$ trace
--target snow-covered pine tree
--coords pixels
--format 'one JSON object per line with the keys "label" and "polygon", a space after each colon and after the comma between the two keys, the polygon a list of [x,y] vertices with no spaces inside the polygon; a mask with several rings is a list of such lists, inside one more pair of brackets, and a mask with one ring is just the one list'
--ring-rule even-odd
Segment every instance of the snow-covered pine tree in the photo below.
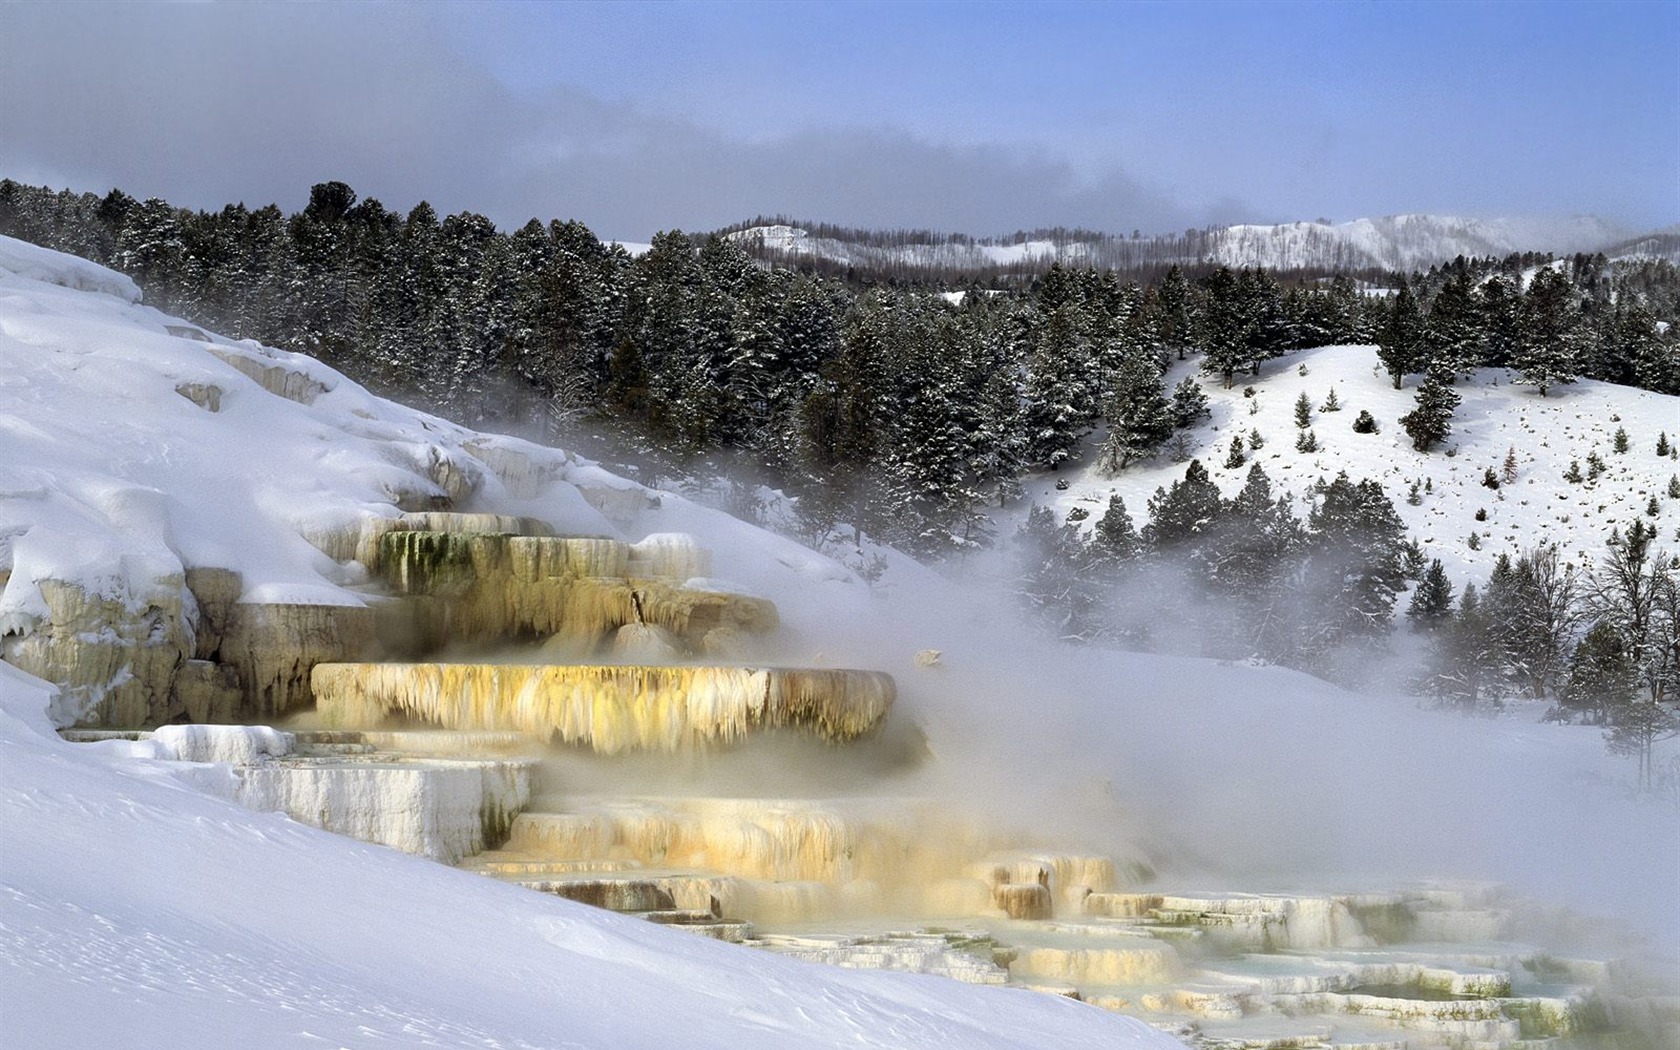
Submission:
{"label": "snow-covered pine tree", "polygon": [[1171,406],[1166,398],[1160,372],[1154,354],[1140,347],[1121,361],[1112,381],[1112,392],[1105,414],[1110,429],[1099,454],[1099,466],[1112,476],[1134,461],[1149,456],[1171,435],[1175,422]]}
{"label": "snow-covered pine tree", "polygon": [[1407,610],[1407,618],[1422,629],[1433,630],[1439,627],[1450,617],[1453,607],[1453,587],[1447,577],[1441,559],[1432,559],[1422,578],[1414,589]]}
{"label": "snow-covered pine tree", "polygon": [[1560,270],[1545,266],[1534,277],[1523,300],[1519,340],[1512,362],[1519,373],[1519,381],[1536,387],[1543,398],[1551,387],[1573,382],[1582,345],[1580,315],[1569,280]]}
{"label": "snow-covered pine tree", "polygon": [[1170,403],[1174,427],[1178,429],[1188,429],[1209,418],[1211,414],[1207,395],[1193,376],[1185,376],[1174,388]]}
{"label": "snow-covered pine tree", "polygon": [[1141,540],[1121,496],[1113,493],[1109,498],[1105,511],[1094,527],[1091,549],[1092,555],[1104,564],[1120,564],[1134,559],[1141,552]]}
{"label": "snow-covered pine tree", "polygon": [[1028,461],[1054,469],[1070,459],[1091,425],[1095,367],[1090,347],[1081,329],[1080,312],[1076,304],[1069,303],[1058,308],[1044,318],[1033,337],[1024,391],[1023,420]]}
{"label": "snow-covered pine tree", "polygon": [[1446,439],[1451,432],[1451,421],[1453,413],[1460,401],[1459,395],[1448,384],[1446,375],[1432,368],[1418,391],[1414,410],[1398,420],[1418,451],[1428,452]]}
{"label": "snow-covered pine tree", "polygon": [[1431,302],[1423,333],[1424,355],[1431,366],[1456,375],[1467,374],[1482,364],[1485,356],[1484,335],[1469,267],[1454,267],[1452,274]]}
{"label": "snow-covered pine tree", "polygon": [[1320,646],[1348,637],[1376,635],[1390,626],[1395,598],[1404,581],[1401,565],[1401,545],[1404,538],[1404,525],[1378,482],[1368,479],[1353,483],[1344,471],[1326,487],[1308,519],[1309,538],[1306,577],[1309,597],[1322,612],[1318,641]]}
{"label": "snow-covered pine tree", "polygon": [[1423,363],[1424,353],[1423,317],[1408,283],[1402,280],[1398,291],[1388,304],[1386,320],[1378,332],[1378,358],[1391,378],[1395,390],[1401,389],[1406,374],[1419,370]]}

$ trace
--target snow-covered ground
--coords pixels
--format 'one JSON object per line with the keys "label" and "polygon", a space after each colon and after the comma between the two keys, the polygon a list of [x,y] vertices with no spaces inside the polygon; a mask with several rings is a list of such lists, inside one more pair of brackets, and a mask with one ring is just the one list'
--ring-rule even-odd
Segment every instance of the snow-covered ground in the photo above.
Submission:
{"label": "snow-covered ground", "polygon": [[[1253,462],[1261,463],[1277,494],[1293,493],[1303,517],[1308,487],[1345,470],[1353,480],[1369,477],[1380,482],[1428,558],[1440,558],[1457,584],[1485,581],[1499,553],[1512,554],[1544,542],[1558,544],[1562,560],[1583,570],[1601,561],[1610,529],[1636,518],[1658,526],[1660,545],[1680,550],[1680,500],[1666,495],[1670,478],[1680,475],[1680,460],[1655,454],[1660,433],[1680,448],[1680,398],[1587,380],[1551,389],[1545,397],[1506,370],[1485,370],[1454,387],[1461,397],[1448,441],[1428,454],[1417,452],[1397,420],[1415,407],[1417,376],[1396,392],[1370,346],[1340,346],[1306,351],[1264,363],[1258,378],[1240,374],[1226,391],[1217,377],[1199,377],[1210,400],[1212,418],[1190,433],[1189,455],[1200,459],[1227,497],[1237,494]],[[1111,478],[1096,468],[1091,454],[1083,467],[1035,477],[1027,488],[1029,499],[1055,508],[1063,518],[1076,507],[1100,518],[1111,493],[1119,494],[1140,527],[1154,490],[1184,477],[1185,465],[1164,452]],[[1318,452],[1296,451],[1295,403],[1303,392],[1309,396]],[[1574,483],[1564,480],[1573,460],[1585,475],[1594,450],[1607,467],[1598,479]],[[1494,490],[1483,485],[1488,468],[1500,475],[1511,452],[1516,461],[1516,481]],[[1242,437],[1247,462],[1238,468],[1225,467],[1232,436]],[[1380,431],[1361,435],[1351,429],[1361,410],[1370,411]],[[1168,376],[1169,386],[1197,366],[1185,361]],[[1627,432],[1628,452],[1613,451],[1617,429]],[[1333,389],[1342,408],[1328,413],[1321,409]],[[1249,434],[1257,429],[1264,442],[1258,450],[1248,449]],[[1413,481],[1419,484],[1418,503],[1407,500]],[[1646,515],[1651,496],[1659,501],[1656,517]],[[1101,440],[1100,432],[1089,441],[1088,454]],[[1469,547],[1473,531],[1480,549]]]}
{"label": "snow-covered ground", "polygon": [[[449,495],[458,509],[538,516],[567,531],[630,538],[689,531],[714,551],[713,575],[778,603],[789,661],[877,667],[900,677],[900,717],[921,726],[930,756],[915,789],[941,791],[1079,845],[1127,844],[1149,854],[1164,876],[1257,890],[1345,877],[1496,876],[1673,943],[1680,935],[1672,864],[1680,834],[1676,810],[1624,798],[1626,773],[1590,730],[1453,720],[1279,670],[1043,646],[1022,638],[999,596],[976,594],[895,558],[883,593],[823,556],[678,497],[633,486],[565,453],[472,432],[376,398],[309,358],[167,330],[179,323],[139,304],[115,274],[2,240],[0,258],[25,261],[0,264],[0,574],[0,630],[25,633],[40,624],[42,581],[67,578],[117,602],[137,601],[191,565],[240,569],[249,599],[360,602],[359,575],[302,538]],[[828,970],[699,939],[334,836],[221,801],[226,768],[160,762],[132,744],[65,745],[51,733],[49,689],[0,663],[0,1042],[9,1047],[132,1046],[1144,1046],[1177,1045],[1129,1020],[1047,995],[961,986],[942,979]],[[1267,384],[1268,452],[1292,443],[1291,389]],[[1349,363],[1338,427],[1368,399],[1393,443],[1392,421]],[[1305,384],[1323,386],[1342,350],[1310,356]],[[1360,438],[1318,422],[1320,440],[1332,451]],[[913,655],[926,647],[946,652],[942,669],[917,670]],[[1216,425],[1251,425],[1233,399]],[[1450,463],[1481,468],[1468,448]]]}

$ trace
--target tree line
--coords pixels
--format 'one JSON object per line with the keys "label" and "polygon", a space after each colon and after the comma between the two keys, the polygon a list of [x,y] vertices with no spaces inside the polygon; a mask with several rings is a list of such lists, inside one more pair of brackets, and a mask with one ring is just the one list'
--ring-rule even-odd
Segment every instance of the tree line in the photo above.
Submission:
{"label": "tree line", "polygon": [[1657,546],[1656,527],[1638,519],[1612,531],[1599,564],[1582,574],[1561,561],[1556,545],[1538,545],[1513,558],[1501,553],[1489,579],[1480,590],[1471,582],[1456,596],[1439,560],[1432,561],[1422,574],[1408,605],[1408,620],[1429,639],[1427,665],[1418,683],[1422,691],[1448,706],[1470,711],[1514,694],[1555,700],[1549,717],[1605,726],[1610,749],[1637,759],[1639,785],[1649,791],[1654,785],[1653,744],[1680,731],[1673,703],[1680,695],[1680,557]]}

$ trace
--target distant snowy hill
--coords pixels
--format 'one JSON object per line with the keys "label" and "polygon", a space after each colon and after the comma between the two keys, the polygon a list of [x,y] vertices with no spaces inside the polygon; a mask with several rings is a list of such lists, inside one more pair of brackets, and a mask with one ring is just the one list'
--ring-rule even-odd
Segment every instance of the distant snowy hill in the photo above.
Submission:
{"label": "distant snowy hill", "polygon": [[[1667,494],[1670,480],[1680,474],[1680,460],[1655,453],[1661,433],[1680,446],[1680,398],[1588,380],[1552,389],[1545,398],[1504,370],[1484,370],[1456,387],[1462,399],[1445,446],[1426,454],[1415,451],[1397,420],[1415,406],[1416,376],[1397,392],[1369,346],[1322,347],[1266,362],[1257,378],[1239,375],[1229,391],[1214,377],[1198,377],[1210,399],[1212,419],[1192,431],[1188,455],[1199,458],[1228,497],[1237,494],[1253,462],[1262,465],[1278,493],[1292,493],[1302,514],[1309,486],[1345,470],[1355,481],[1367,476],[1381,483],[1413,537],[1459,581],[1485,581],[1496,558],[1545,542],[1558,543],[1564,561],[1583,570],[1601,560],[1610,528],[1638,518],[1656,525],[1663,544],[1680,548],[1680,500]],[[1163,454],[1109,478],[1093,466],[1038,476],[1028,487],[1028,498],[1056,508],[1062,518],[1077,508],[1100,517],[1110,493],[1120,495],[1139,524],[1146,518],[1148,497],[1182,477],[1186,466]],[[1294,404],[1304,392],[1314,408],[1310,422],[1319,450],[1297,451]],[[1602,476],[1573,483],[1565,479],[1573,462],[1586,474],[1594,453],[1606,464]],[[1516,479],[1493,490],[1484,484],[1487,470],[1501,475],[1508,455],[1514,456]],[[1233,436],[1243,440],[1248,463],[1234,469],[1224,466]],[[1351,427],[1361,410],[1369,410],[1380,427],[1376,434],[1356,434]],[[1616,431],[1627,433],[1628,451],[1614,452]],[[1321,410],[1332,390],[1341,406],[1338,412]],[[1195,362],[1178,365],[1170,381],[1191,373]],[[1264,442],[1258,450],[1246,450],[1254,431]],[[1414,482],[1419,488],[1415,504],[1407,498]],[[1653,497],[1659,510],[1654,517],[1646,513]]]}
{"label": "distant snowy hill", "polygon": [[1506,218],[1489,220],[1430,215],[1402,215],[1340,223],[1302,222],[1274,225],[1241,225],[1151,237],[1126,237],[1082,231],[1050,231],[987,239],[903,231],[854,231],[779,223],[750,226],[727,234],[761,258],[784,263],[818,260],[837,266],[869,269],[955,273],[1033,272],[1054,262],[1124,269],[1175,263],[1353,271],[1425,269],[1458,256],[1498,256],[1527,251],[1561,254],[1602,249],[1628,239],[1630,230],[1590,215],[1561,219]]}
{"label": "distant snowy hill", "polygon": [[1498,256],[1527,251],[1561,254],[1596,250],[1625,235],[1623,228],[1590,215],[1561,220],[1522,219],[1512,218],[1485,220],[1429,215],[1402,215],[1332,224],[1302,222],[1278,225],[1238,225],[1215,231],[1208,260],[1232,266],[1259,266],[1271,269],[1324,268],[1356,270],[1366,268],[1401,270],[1423,269],[1458,256]]}

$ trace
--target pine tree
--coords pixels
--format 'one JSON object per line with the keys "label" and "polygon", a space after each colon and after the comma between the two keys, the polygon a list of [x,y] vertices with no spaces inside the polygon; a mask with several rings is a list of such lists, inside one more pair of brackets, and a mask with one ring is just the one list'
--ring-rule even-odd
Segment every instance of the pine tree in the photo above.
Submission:
{"label": "pine tree", "polygon": [[1175,386],[1171,400],[1171,411],[1175,426],[1179,429],[1189,429],[1211,416],[1207,395],[1193,377],[1186,376]]}
{"label": "pine tree", "polygon": [[1656,447],[1656,454],[1660,457],[1666,457],[1670,455],[1671,448],[1666,431],[1660,431],[1659,438]]}
{"label": "pine tree", "polygon": [[1368,410],[1362,409],[1356,418],[1352,428],[1356,433],[1367,434],[1377,433],[1378,427],[1375,419]]}
{"label": "pine tree", "polygon": [[1378,358],[1391,378],[1395,389],[1401,389],[1405,375],[1420,368],[1424,358],[1423,319],[1408,283],[1402,282],[1397,293],[1389,303],[1387,320],[1378,334]]}
{"label": "pine tree", "polygon": [[1626,453],[1630,446],[1629,438],[1624,428],[1618,427],[1613,437],[1613,451],[1617,453]]}
{"label": "pine tree", "polygon": [[1321,411],[1327,413],[1339,411],[1342,407],[1339,401],[1335,388],[1332,387],[1325,401],[1321,407]]}
{"label": "pine tree", "polygon": [[1159,320],[1159,334],[1163,347],[1169,354],[1176,353],[1178,361],[1183,361],[1194,340],[1194,327],[1190,311],[1191,289],[1179,266],[1175,263],[1169,269],[1156,293],[1156,310]]}
{"label": "pine tree", "polygon": [[1402,417],[1399,422],[1412,440],[1414,448],[1427,453],[1451,434],[1451,417],[1459,402],[1459,396],[1446,382],[1440,373],[1432,370],[1419,388],[1414,410]]}
{"label": "pine tree", "polygon": [[1207,553],[1201,541],[1207,538],[1221,514],[1222,502],[1218,488],[1200,461],[1193,459],[1188,465],[1185,476],[1167,489],[1158,488],[1148,505],[1150,519],[1142,531],[1142,539],[1155,552],[1184,558],[1193,564],[1205,564]]}
{"label": "pine tree", "polygon": [[1233,436],[1224,465],[1228,469],[1236,469],[1242,467],[1246,461],[1243,442],[1241,436]]}
{"label": "pine tree", "polygon": [[1424,328],[1424,353],[1430,367],[1450,375],[1465,374],[1480,366],[1484,357],[1482,328],[1468,268],[1458,268],[1443,286],[1432,301]]}
{"label": "pine tree", "polygon": [[1034,506],[1015,538],[1017,592],[1027,615],[1055,637],[1071,641],[1089,641],[1098,633],[1096,594],[1085,570],[1089,556],[1076,526],[1058,523],[1050,509]]}
{"label": "pine tree", "polygon": [[1077,307],[1070,303],[1050,313],[1038,330],[1028,364],[1024,398],[1024,426],[1029,460],[1055,470],[1069,460],[1090,427],[1093,414],[1091,409],[1093,366],[1089,345],[1080,329]]}
{"label": "pine tree", "polygon": [[1514,484],[1518,477],[1518,465],[1514,447],[1509,445],[1507,453],[1502,465],[1501,474],[1501,481],[1507,485]]}
{"label": "pine tree", "polygon": [[1320,645],[1342,637],[1375,634],[1387,628],[1391,620],[1394,600],[1404,580],[1400,557],[1405,528],[1379,483],[1368,479],[1353,483],[1344,471],[1327,486],[1308,520],[1310,534],[1307,576],[1310,600],[1318,603],[1323,615],[1317,627]]}
{"label": "pine tree", "polygon": [[1576,365],[1582,349],[1579,313],[1569,281],[1559,270],[1547,267],[1536,274],[1523,301],[1521,329],[1513,363],[1519,372],[1519,381],[1536,386],[1543,398],[1551,386],[1574,382]]}
{"label": "pine tree", "polygon": [[1123,360],[1112,381],[1112,393],[1105,413],[1109,426],[1109,433],[1099,454],[1100,466],[1111,475],[1123,469],[1134,460],[1150,455],[1170,436],[1174,426],[1173,409],[1165,397],[1159,368],[1152,354],[1133,353]]}
{"label": "pine tree", "polygon": [[1110,496],[1105,513],[1098,520],[1094,528],[1091,553],[1101,561],[1108,564],[1122,563],[1135,558],[1141,549],[1141,540],[1121,497],[1116,494]]}
{"label": "pine tree", "polygon": [[1296,451],[1304,453],[1312,453],[1319,450],[1319,445],[1315,433],[1311,428],[1300,432],[1295,443]]}
{"label": "pine tree", "polygon": [[1296,427],[1304,429],[1310,425],[1312,410],[1311,400],[1304,390],[1298,397],[1294,405],[1294,419]]}
{"label": "pine tree", "polygon": [[1599,620],[1574,647],[1560,699],[1566,707],[1579,713],[1592,723],[1603,724],[1609,720],[1612,711],[1631,702],[1638,690],[1637,673],[1624,637],[1614,624]]}
{"label": "pine tree", "polygon": [[1444,567],[1440,559],[1433,559],[1413,592],[1407,611],[1407,616],[1416,626],[1428,630],[1435,630],[1451,615],[1453,604],[1453,588],[1445,573]]}

